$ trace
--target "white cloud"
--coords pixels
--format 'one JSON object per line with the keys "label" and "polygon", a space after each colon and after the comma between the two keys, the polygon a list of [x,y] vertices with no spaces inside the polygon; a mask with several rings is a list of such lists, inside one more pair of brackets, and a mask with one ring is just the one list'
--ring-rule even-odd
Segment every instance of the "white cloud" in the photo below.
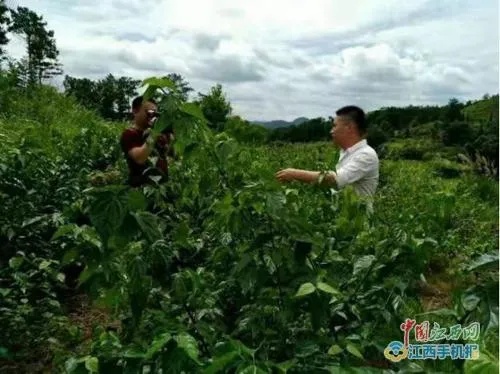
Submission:
{"label": "white cloud", "polygon": [[[444,104],[452,95],[464,100],[481,97],[485,92],[498,93],[498,4],[492,0],[473,2],[462,0],[418,0],[407,2],[392,0],[363,0],[348,2],[341,0],[260,0],[256,1],[214,0],[130,0],[87,0],[75,1],[27,0],[16,2],[42,14],[55,34],[66,74],[99,78],[109,73],[132,76],[138,79],[171,72],[182,74],[196,91],[205,92],[214,84],[221,82],[237,113],[249,119],[293,119],[299,116],[329,116],[341,105],[356,104],[368,110],[391,105]],[[22,45],[16,40],[7,49],[18,58],[22,53]]]}

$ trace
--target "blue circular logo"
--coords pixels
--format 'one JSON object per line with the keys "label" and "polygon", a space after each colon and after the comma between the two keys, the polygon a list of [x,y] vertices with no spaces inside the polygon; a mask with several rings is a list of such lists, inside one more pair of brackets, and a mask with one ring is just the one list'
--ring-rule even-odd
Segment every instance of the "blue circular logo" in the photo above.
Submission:
{"label": "blue circular logo", "polygon": [[408,348],[406,348],[402,342],[398,341],[393,341],[389,343],[387,347],[384,351],[384,356],[388,359],[393,362],[397,362],[402,360],[406,358],[408,354]]}

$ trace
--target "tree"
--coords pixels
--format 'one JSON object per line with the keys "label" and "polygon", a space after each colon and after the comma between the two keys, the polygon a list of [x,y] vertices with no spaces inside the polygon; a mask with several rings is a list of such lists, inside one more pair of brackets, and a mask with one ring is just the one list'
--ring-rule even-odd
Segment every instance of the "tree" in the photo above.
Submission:
{"label": "tree", "polygon": [[139,81],[124,77],[117,79],[111,74],[108,74],[104,79],[100,80],[96,83],[96,95],[99,99],[99,113],[105,118],[111,120],[121,120],[126,118],[129,112],[129,100],[138,93],[136,91]]}
{"label": "tree", "polygon": [[242,143],[257,144],[264,144],[268,141],[269,131],[265,128],[258,125],[252,125],[247,121],[238,116],[229,116],[225,124],[225,131],[233,137],[238,141]]}
{"label": "tree", "polygon": [[99,111],[100,102],[99,98],[97,94],[97,83],[87,78],[76,78],[66,75],[64,81],[63,80],[64,91],[67,96],[71,96],[75,98],[78,103],[88,109]]}
{"label": "tree", "polygon": [[81,105],[89,109],[95,110],[104,118],[110,120],[124,120],[129,114],[130,101],[137,93],[137,88],[140,82],[129,77],[123,77],[115,78],[112,74],[108,74],[105,78],[97,81],[93,81],[87,78],[77,78],[66,76],[63,83],[66,95],[74,97]]}
{"label": "tree", "polygon": [[188,82],[179,74],[175,73],[169,73],[168,75],[164,77],[170,79],[176,86],[179,93],[179,97],[178,97],[181,101],[185,102],[188,100],[190,92],[195,91],[190,86]]}
{"label": "tree", "polygon": [[441,118],[444,122],[451,122],[463,120],[463,116],[462,111],[464,105],[458,101],[459,100],[455,98],[451,98],[448,103],[448,105],[443,108],[443,110]]}
{"label": "tree", "polygon": [[48,79],[53,76],[62,74],[61,65],[57,60],[59,53],[57,49],[53,31],[46,28],[47,24],[42,17],[26,7],[17,7],[17,10],[10,9],[12,22],[7,30],[22,37],[26,41],[27,55],[27,59],[28,81],[31,85],[36,83],[41,84],[43,79]]}
{"label": "tree", "polygon": [[221,84],[218,84],[211,88],[209,94],[206,95],[199,93],[200,102],[199,103],[205,117],[209,122],[210,127],[218,131],[223,131],[225,122],[227,121],[227,117],[231,114],[232,110],[230,102],[226,98],[223,92]]}
{"label": "tree", "polygon": [[121,76],[115,83],[116,88],[115,95],[115,102],[117,114],[118,119],[124,119],[129,112],[130,104],[130,99],[137,95],[137,88],[140,82],[139,80],[135,80],[129,77]]}
{"label": "tree", "polygon": [[367,137],[367,141],[372,147],[377,148],[378,148],[383,144],[389,140],[389,136],[386,131],[383,130],[380,126],[374,125],[369,127]]}
{"label": "tree", "polygon": [[461,121],[456,121],[444,124],[441,135],[443,144],[447,146],[464,146],[472,142],[476,139],[476,132],[472,125],[468,123]]}
{"label": "tree", "polygon": [[5,4],[4,0],[0,0],[0,60],[4,54],[4,51],[2,47],[8,43],[7,33],[9,25],[10,25],[10,20],[8,16],[8,8]]}
{"label": "tree", "polygon": [[28,62],[26,56],[17,61],[13,59],[9,59],[8,64],[9,70],[15,78],[14,80],[16,88],[23,88],[28,86],[30,81],[29,78],[30,76],[28,66]]}

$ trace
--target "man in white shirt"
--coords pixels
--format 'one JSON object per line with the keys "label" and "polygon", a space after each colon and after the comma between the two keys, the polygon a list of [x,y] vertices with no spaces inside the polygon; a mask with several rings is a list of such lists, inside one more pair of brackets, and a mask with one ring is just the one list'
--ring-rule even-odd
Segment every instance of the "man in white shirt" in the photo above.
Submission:
{"label": "man in white shirt", "polygon": [[[354,190],[358,196],[368,197],[371,201],[378,185],[379,175],[379,161],[377,153],[372,147],[368,145],[365,138],[367,131],[366,119],[363,110],[355,106],[347,106],[337,110],[336,115],[331,132],[333,143],[337,145],[341,148],[340,155],[335,171],[328,172],[323,179],[323,183],[334,187],[339,190],[348,185],[352,185]],[[318,183],[321,172],[289,168],[280,171],[276,173],[276,178],[282,182],[291,181],[295,180],[308,183]]]}

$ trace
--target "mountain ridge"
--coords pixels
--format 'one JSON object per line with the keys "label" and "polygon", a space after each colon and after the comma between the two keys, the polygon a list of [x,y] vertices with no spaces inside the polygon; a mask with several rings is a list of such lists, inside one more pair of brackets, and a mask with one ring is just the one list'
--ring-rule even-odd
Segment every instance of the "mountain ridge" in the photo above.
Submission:
{"label": "mountain ridge", "polygon": [[268,129],[282,128],[285,127],[297,126],[301,124],[310,120],[309,118],[305,117],[299,117],[291,121],[280,120],[262,121],[250,121],[251,124],[260,125]]}

